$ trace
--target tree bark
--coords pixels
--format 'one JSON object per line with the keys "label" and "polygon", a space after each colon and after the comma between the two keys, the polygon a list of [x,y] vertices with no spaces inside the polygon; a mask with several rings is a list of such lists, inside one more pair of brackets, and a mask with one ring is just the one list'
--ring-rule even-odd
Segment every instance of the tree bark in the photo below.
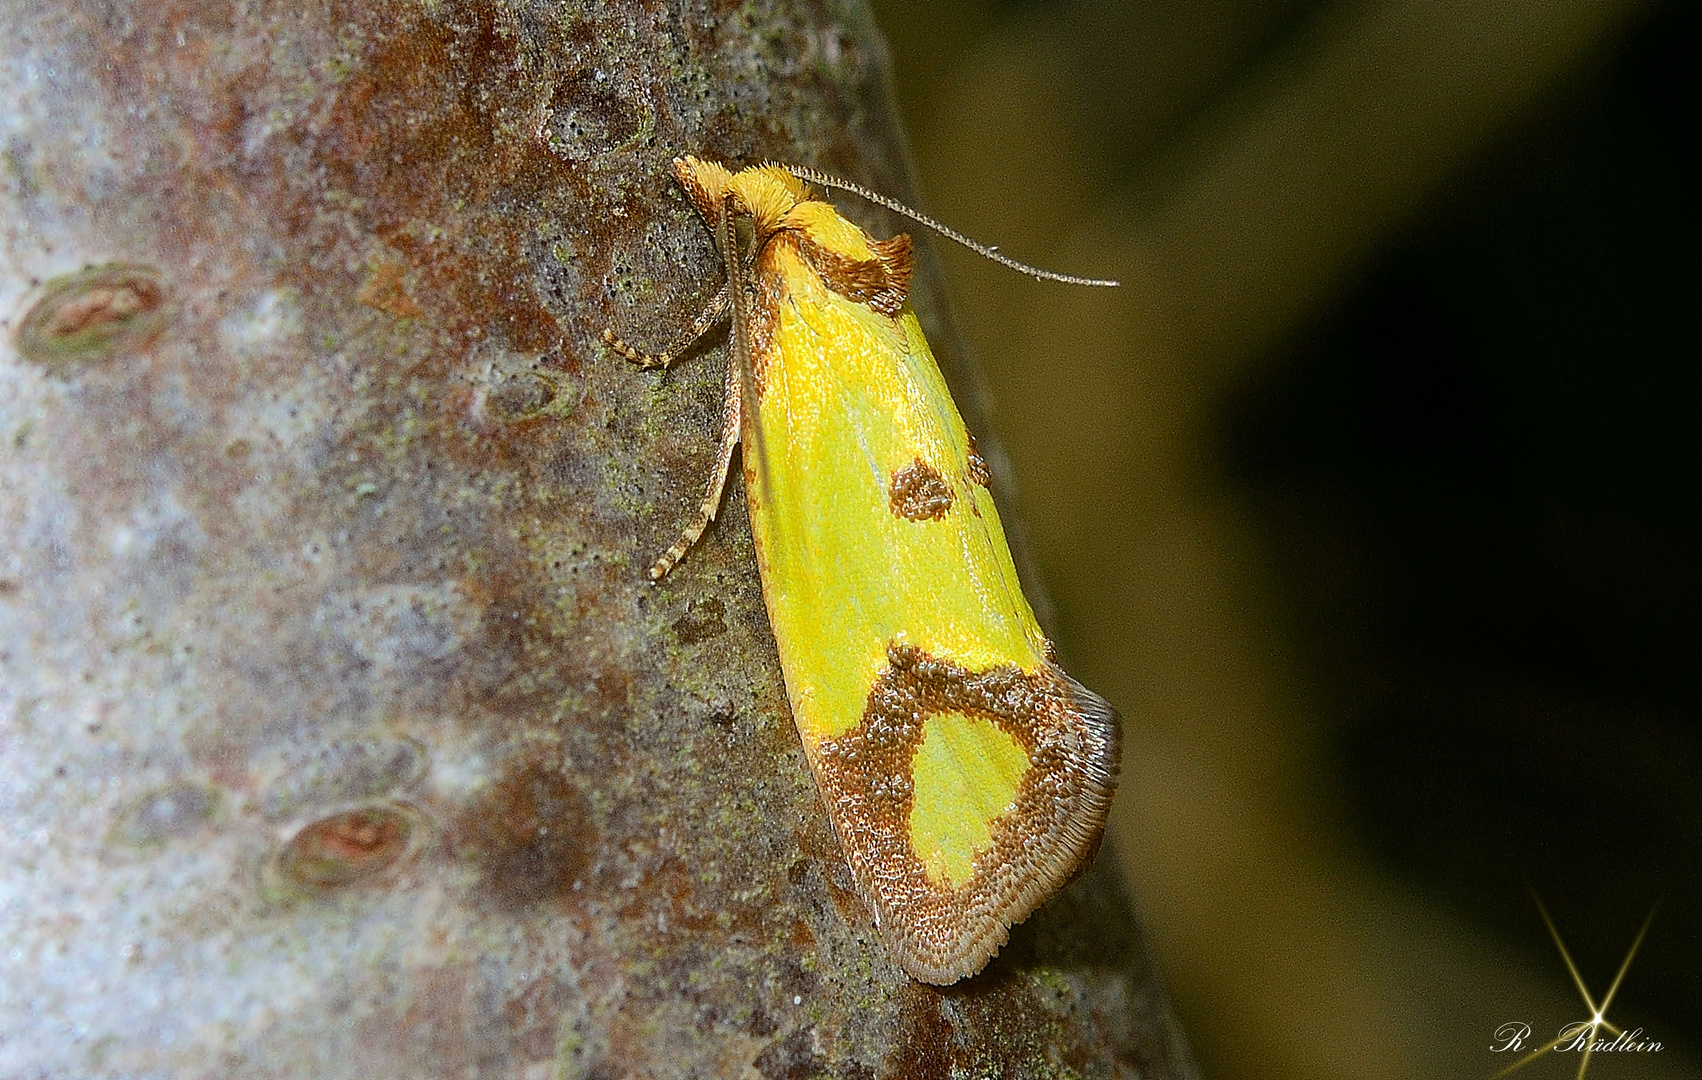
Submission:
{"label": "tree bark", "polygon": [[[879,35],[857,3],[232,2],[176,0],[45,5],[4,0],[4,266],[0,271],[0,925],[0,1077],[864,1077],[1193,1075],[1110,855],[1025,925],[986,973],[944,990],[915,984],[887,958],[851,885],[789,719],[737,484],[705,541],[658,587],[643,572],[689,517],[712,461],[721,376],[718,343],[663,376],[636,372],[599,343],[604,326],[659,347],[717,286],[711,238],[671,182],[673,154],[805,161],[904,197],[909,183]],[[925,272],[917,301],[975,428],[975,391]]]}

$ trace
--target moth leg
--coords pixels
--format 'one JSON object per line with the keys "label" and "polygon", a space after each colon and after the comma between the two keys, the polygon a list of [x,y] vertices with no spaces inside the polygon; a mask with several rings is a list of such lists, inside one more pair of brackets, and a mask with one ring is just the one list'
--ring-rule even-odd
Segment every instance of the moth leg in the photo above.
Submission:
{"label": "moth leg", "polygon": [[730,300],[729,287],[724,285],[699,314],[688,329],[662,352],[654,355],[641,352],[606,327],[603,331],[604,341],[615,351],[629,361],[645,369],[666,369],[728,314]]}
{"label": "moth leg", "polygon": [[[705,497],[697,513],[675,544],[659,558],[648,572],[650,581],[658,581],[668,573],[698,540],[716,516],[730,467],[732,454],[740,439],[742,406],[739,374],[731,365],[728,371],[724,396],[723,422],[716,461]],[[719,297],[727,296],[725,288]]]}

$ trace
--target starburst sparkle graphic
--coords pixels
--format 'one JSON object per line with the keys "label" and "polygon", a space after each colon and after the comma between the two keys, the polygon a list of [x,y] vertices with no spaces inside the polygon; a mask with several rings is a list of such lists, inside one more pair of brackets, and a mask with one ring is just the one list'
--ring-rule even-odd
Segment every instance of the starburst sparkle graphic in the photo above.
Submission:
{"label": "starburst sparkle graphic", "polygon": [[1499,1080],[1566,1043],[1583,1045],[1577,1080],[1584,1080],[1590,1060],[1600,1032],[1604,1029],[1617,1037],[1625,1033],[1607,1018],[1607,1011],[1620,987],[1659,907],[1659,900],[1650,911],[1625,957],[1606,994],[1598,1006],[1594,1000],[1579,971],[1564,944],[1554,922],[1539,898],[1533,893],[1533,899],[1590,1014],[1590,1020],[1566,1026],[1558,1036],[1493,1075],[1489,1080]]}

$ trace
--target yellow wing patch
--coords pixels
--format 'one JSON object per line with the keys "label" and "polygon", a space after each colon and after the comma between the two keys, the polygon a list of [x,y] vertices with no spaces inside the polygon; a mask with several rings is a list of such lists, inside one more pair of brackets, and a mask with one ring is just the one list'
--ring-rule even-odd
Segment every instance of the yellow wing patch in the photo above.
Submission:
{"label": "yellow wing patch", "polygon": [[[727,426],[718,460],[728,461],[735,440],[764,448],[744,455],[746,493],[766,602],[797,727],[823,799],[858,887],[894,957],[916,978],[943,985],[980,970],[1017,924],[1084,865],[1099,842],[1115,783],[1120,735],[1116,712],[1059,670],[1020,586],[979,457],[908,302],[909,238],[876,242],[776,166],[731,173],[718,165],[683,157],[675,174],[712,229],[742,246],[726,260],[730,282],[698,323],[704,329],[731,306],[751,367],[727,379]],[[718,474],[692,527],[659,566],[665,571],[712,517],[720,490]],[[636,362],[658,367],[682,350],[648,358],[608,334],[615,348]],[[725,223],[729,211],[750,219],[750,250]]]}
{"label": "yellow wing patch", "polygon": [[911,767],[915,795],[909,822],[910,845],[923,862],[930,883],[956,889],[970,880],[974,856],[992,847],[992,828],[996,819],[1013,809],[1023,775],[1031,768],[1029,758],[1016,740],[989,721],[953,712],[932,716],[923,725],[922,738]]}

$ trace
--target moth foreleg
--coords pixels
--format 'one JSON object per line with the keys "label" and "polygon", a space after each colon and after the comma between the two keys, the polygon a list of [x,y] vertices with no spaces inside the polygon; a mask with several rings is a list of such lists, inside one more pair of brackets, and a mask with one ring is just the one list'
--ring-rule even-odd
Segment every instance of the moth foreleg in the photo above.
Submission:
{"label": "moth foreleg", "polygon": [[603,331],[603,339],[615,351],[629,361],[645,369],[666,369],[728,314],[730,303],[729,288],[725,284],[694,320],[690,327],[661,353],[647,354],[635,348],[608,328]]}
{"label": "moth foreleg", "polygon": [[[657,581],[667,574],[699,539],[716,516],[730,467],[732,454],[740,440],[741,410],[740,376],[730,367],[728,372],[724,396],[723,426],[720,436],[717,457],[704,499],[698,511],[677,542],[657,560],[648,573],[650,581]],[[720,295],[725,298],[725,288]]]}

